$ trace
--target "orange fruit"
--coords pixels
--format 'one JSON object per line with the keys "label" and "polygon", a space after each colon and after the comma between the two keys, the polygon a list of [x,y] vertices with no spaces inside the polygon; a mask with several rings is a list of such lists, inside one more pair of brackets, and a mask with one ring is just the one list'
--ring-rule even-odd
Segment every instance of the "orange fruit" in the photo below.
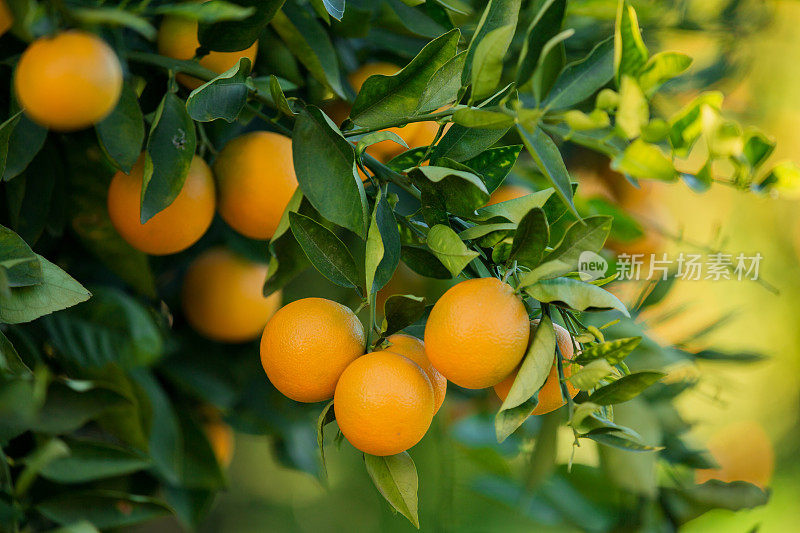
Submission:
{"label": "orange fruit", "polygon": [[387,338],[390,344],[385,350],[391,352],[401,355],[411,360],[423,369],[430,381],[433,388],[434,396],[434,414],[438,412],[445,398],[447,387],[447,380],[431,363],[426,354],[424,343],[415,337],[404,334],[396,333]]}
{"label": "orange fruit", "polygon": [[723,427],[712,436],[707,444],[709,451],[720,467],[715,469],[696,470],[696,483],[703,483],[712,479],[720,480],[725,482],[742,481],[752,483],[764,489],[768,487],[774,470],[775,454],[769,438],[761,425],[755,421],[744,420],[731,423]]}
{"label": "orange fruit", "polygon": [[[177,16],[165,16],[159,28],[157,39],[158,50],[161,55],[181,60],[189,60],[193,59],[200,44],[197,37],[198,29],[198,22],[188,18]],[[258,46],[257,41],[245,50],[233,52],[222,52],[212,51],[198,60],[200,65],[219,74],[224,72],[235,66],[242,57],[250,58],[251,63],[255,62]],[[206,82],[179,72],[177,76],[178,81],[190,89],[194,89]]]}
{"label": "orange fruit", "polygon": [[219,186],[219,214],[234,229],[245,236],[256,239],[269,239],[273,234],[287,205],[298,185],[293,164],[292,143],[289,138],[267,131],[255,131],[229,141],[220,152],[214,164],[214,170]]}
{"label": "orange fruit", "polygon": [[262,365],[270,381],[285,396],[300,402],[316,402],[329,399],[333,396],[339,377],[349,364],[364,353],[365,337],[362,325],[351,309],[336,302],[322,298],[305,298],[291,303],[278,310],[268,322],[263,332],[260,349]]}
{"label": "orange fruit", "polygon": [[14,79],[14,86],[18,101],[30,118],[48,128],[61,131],[71,131],[88,127],[102,120],[114,109],[120,97],[123,81],[122,69],[114,50],[100,38],[92,34],[80,31],[65,31],[50,37],[42,37],[30,44],[19,60]]}
{"label": "orange fruit", "polygon": [[490,199],[487,205],[492,205],[525,196],[532,193],[533,191],[526,187],[518,185],[508,184],[510,185],[502,185],[491,194]]}
{"label": "orange fruit", "polygon": [[243,342],[257,338],[270,318],[280,306],[281,297],[280,290],[264,298],[262,290],[267,274],[267,265],[250,261],[224,248],[213,248],[206,251],[191,263],[184,278],[182,292],[182,307],[187,320],[192,327],[203,336],[221,342]]}
{"label": "orange fruit", "polygon": [[234,448],[234,434],[230,426],[220,420],[214,420],[204,424],[203,429],[216,458],[218,462],[223,468],[227,468],[232,463]]}
{"label": "orange fruit", "polygon": [[[530,414],[534,415],[546,414],[559,408],[566,403],[561,390],[557,364],[557,355],[554,355],[553,363],[544,384],[538,393],[538,404]],[[554,324],[557,345],[566,361],[572,359],[574,352],[573,344],[569,332],[558,324]],[[495,392],[501,401],[505,400],[517,375],[519,369],[517,369],[500,383],[494,386]],[[568,380],[566,385],[571,398],[579,392]],[[569,378],[572,374],[571,365],[565,362],[563,369],[565,378]],[[531,338],[539,321],[539,320],[537,319],[531,322]]]}
{"label": "orange fruit", "polygon": [[13,15],[7,5],[5,0],[0,0],[0,36],[10,29],[13,24]]}
{"label": "orange fruit", "polygon": [[530,330],[530,323],[525,307],[520,299],[514,294],[511,286],[495,278],[477,278],[460,282],[448,290],[435,304],[428,318],[425,331],[425,351],[433,366],[449,380],[464,388],[477,389],[494,386],[507,377],[519,364],[527,348]]}
{"label": "orange fruit", "polygon": [[176,253],[187,248],[199,240],[209,227],[213,218],[215,202],[214,180],[209,167],[201,157],[194,156],[182,189],[173,202],[163,210],[155,215],[144,224],[140,224],[140,203],[145,157],[143,153],[128,175],[119,170],[114,176],[108,189],[107,205],[109,214],[113,225],[119,234],[134,248],[152,255],[163,255]]}
{"label": "orange fruit", "polygon": [[334,399],[334,407],[337,423],[343,435],[355,448],[372,455],[385,456],[401,453],[420,441],[430,426],[434,412],[434,392],[428,376],[415,362],[399,354],[386,351],[379,351],[368,354],[353,361],[342,374],[336,387]]}

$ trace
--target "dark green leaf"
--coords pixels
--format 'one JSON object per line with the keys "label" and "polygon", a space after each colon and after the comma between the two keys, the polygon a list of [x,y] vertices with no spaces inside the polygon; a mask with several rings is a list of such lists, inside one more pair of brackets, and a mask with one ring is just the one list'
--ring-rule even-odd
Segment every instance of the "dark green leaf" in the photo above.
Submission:
{"label": "dark green leaf", "polygon": [[646,389],[663,378],[666,374],[662,372],[650,371],[644,371],[627,375],[613,382],[598,389],[591,394],[587,401],[599,405],[609,405],[621,403],[628,401],[637,396]]}
{"label": "dark green leaf", "polygon": [[566,54],[564,42],[575,34],[574,29],[567,29],[555,35],[546,42],[541,54],[539,62],[531,81],[535,100],[540,102],[544,100],[559,75],[562,71],[566,62]]}
{"label": "dark green leaf", "polygon": [[130,84],[125,83],[119,100],[113,111],[104,119],[95,126],[99,143],[110,161],[119,169],[124,172],[129,173],[141,153],[145,132],[144,118],[140,109],[136,92]]}
{"label": "dark green leaf", "polygon": [[428,196],[438,198],[443,206],[450,212],[458,216],[474,216],[476,210],[489,201],[489,194],[482,180],[473,173],[436,166],[423,166],[414,168],[409,174],[413,182],[422,192],[423,196]]}
{"label": "dark green leaf", "polygon": [[528,151],[533,158],[540,170],[549,180],[553,184],[556,191],[573,213],[580,219],[580,216],[575,209],[572,198],[572,188],[570,178],[560,152],[553,141],[541,128],[537,127],[531,130],[518,123],[517,128]]}
{"label": "dark green leaf", "polygon": [[575,361],[579,364],[584,365],[596,359],[603,358],[613,365],[617,364],[620,362],[638,346],[642,339],[641,337],[629,337],[586,346],[582,352],[576,356]]}
{"label": "dark green leaf", "polygon": [[321,464],[321,470],[323,478],[327,478],[327,469],[324,451],[324,427],[329,424],[335,421],[335,412],[333,406],[333,401],[331,400],[323,409],[317,420],[317,443],[319,451]]}
{"label": "dark green leaf", "polygon": [[340,21],[341,21],[344,15],[345,9],[345,0],[322,0],[326,10],[332,17]]}
{"label": "dark green leaf", "polygon": [[503,65],[503,60],[513,37],[516,27],[516,19],[513,23],[497,27],[486,33],[475,48],[472,57],[471,72],[471,101],[477,101],[491,95],[499,83],[502,75]]}
{"label": "dark green leaf", "polygon": [[498,111],[485,110],[480,108],[461,108],[452,115],[453,122],[457,124],[468,128],[499,129],[506,131],[516,122],[512,115]]}
{"label": "dark green leaf", "polygon": [[466,62],[462,77],[462,84],[467,85],[472,79],[472,70],[478,50],[479,46],[486,36],[495,30],[504,26],[512,26],[512,31],[516,26],[522,0],[490,0],[487,4],[471,40],[467,53]]}
{"label": "dark green leaf", "polygon": [[66,525],[84,519],[89,520],[95,526],[101,529],[116,528],[132,525],[170,515],[172,510],[159,500],[153,498],[106,490],[93,490],[91,491],[71,491],[39,503],[35,509],[49,519],[59,524]]}
{"label": "dark green leaf", "polygon": [[478,210],[475,220],[489,220],[495,217],[502,217],[510,221],[518,224],[527,213],[532,209],[538,207],[544,207],[549,198],[551,198],[554,192],[552,187],[541,191],[537,191],[522,197],[495,204],[489,205]]}
{"label": "dark green leaf", "polygon": [[[244,50],[253,44],[266,26],[282,6],[285,0],[236,0],[236,4],[242,7],[256,8],[253,14],[242,20],[229,20],[207,25],[201,25],[198,32],[198,38],[201,45],[211,50],[223,52],[234,52]],[[199,13],[201,6],[192,6],[193,10]]]}
{"label": "dark green leaf", "polygon": [[765,355],[752,352],[725,352],[717,350],[706,349],[691,354],[694,358],[703,360],[714,361],[719,361],[741,363],[746,363],[762,361],[768,358]]}
{"label": "dark green leaf", "polygon": [[384,328],[383,335],[388,336],[400,331],[413,324],[422,317],[425,311],[425,302],[424,298],[411,295],[390,295],[386,300],[384,304],[384,314],[386,321],[386,327]]}
{"label": "dark green leaf", "polygon": [[404,263],[419,275],[435,279],[449,279],[453,277],[448,270],[437,257],[425,248],[413,246],[403,246],[401,250],[401,257]]}
{"label": "dark green leaf", "polygon": [[549,242],[549,229],[546,216],[544,212],[541,208],[534,208],[526,214],[520,222],[514,237],[510,255],[508,261],[516,261],[530,268],[537,266],[541,261],[542,257]]}
{"label": "dark green leaf", "polygon": [[449,32],[430,42],[412,61],[396,74],[392,76],[375,75],[367,78],[357,96],[349,117],[358,125],[371,128],[380,126],[412,116],[416,111],[428,82],[437,70],[455,55],[460,33],[457,29]]}
{"label": "dark green leaf", "polygon": [[7,158],[9,151],[9,142],[14,129],[22,117],[23,112],[20,111],[14,114],[0,125],[0,177],[2,177],[5,171]]}
{"label": "dark green leaf", "polygon": [[586,437],[599,443],[605,445],[631,452],[642,452],[657,451],[661,448],[643,444],[632,439],[625,435],[614,432],[604,432],[602,433],[589,433]]}
{"label": "dark green leaf", "polygon": [[42,268],[36,255],[23,239],[11,230],[0,224],[0,265],[6,274],[6,287],[19,287],[35,285],[43,281]]}
{"label": "dark green leaf", "polygon": [[361,286],[360,276],[355,261],[344,243],[332,232],[312,219],[301,214],[292,212],[289,216],[291,230],[309,260],[319,272],[332,282],[343,287],[352,288]]}
{"label": "dark green leaf", "polygon": [[295,114],[288,102],[281,86],[280,81],[276,76],[270,74],[269,81],[269,88],[273,101],[280,112],[289,117],[294,117]]}
{"label": "dark green leaf", "polygon": [[68,455],[59,458],[47,464],[41,471],[41,475],[46,478],[59,483],[79,483],[123,475],[150,467],[150,463],[144,455],[115,445],[99,441],[77,440],[67,441],[68,447]]}
{"label": "dark green leaf", "polygon": [[[30,120],[24,113],[18,120],[10,133],[3,172],[3,181],[8,181],[22,173],[27,167],[44,145],[48,130]],[[11,125],[7,122],[3,124]]]}
{"label": "dark green leaf", "polygon": [[293,155],[295,170],[300,188],[305,196],[324,218],[352,231],[365,238],[367,233],[369,218],[366,198],[362,182],[356,171],[354,148],[342,135],[339,130],[322,111],[314,107],[307,107],[299,113],[295,123],[293,137]]}
{"label": "dark green leaf", "polygon": [[95,420],[109,410],[122,405],[130,405],[130,399],[126,397],[125,392],[117,389],[113,386],[94,381],[76,380],[68,380],[54,383],[48,388],[46,401],[40,412],[37,420],[32,424],[32,428],[39,432],[50,434],[62,434],[71,432],[81,427],[91,420]]}
{"label": "dark green leaf", "polygon": [[375,203],[375,207],[372,216],[366,244],[366,287],[368,295],[376,293],[388,283],[393,275],[400,261],[401,242],[396,220],[393,211],[381,190]]}
{"label": "dark green leaf", "polygon": [[483,180],[487,190],[490,194],[496,190],[501,184],[513,167],[522,149],[522,145],[511,145],[509,146],[503,146],[486,150],[474,157],[464,162],[465,165],[478,173]]}
{"label": "dark green leaf", "polygon": [[368,474],[377,488],[390,505],[409,520],[419,530],[417,491],[418,487],[418,480],[416,468],[413,461],[406,451],[399,454],[381,457],[364,454],[364,459]]}
{"label": "dark green leaf", "polygon": [[774,150],[776,144],[774,140],[769,138],[761,132],[756,130],[750,130],[745,135],[743,154],[752,168],[757,168],[767,160]]}
{"label": "dark green leaf", "polygon": [[145,18],[132,12],[114,7],[106,7],[88,8],[76,7],[71,10],[71,17],[85,25],[98,25],[114,27],[126,27],[135,31],[148,40],[152,41],[156,38],[157,32],[154,26]]}
{"label": "dark green leaf", "polygon": [[241,21],[256,13],[255,7],[243,7],[233,3],[220,0],[214,0],[198,4],[189,3],[161,5],[154,8],[153,13],[161,15],[168,15],[179,16],[196,20],[202,23],[212,23],[232,20]]}
{"label": "dark green leaf", "polygon": [[540,60],[545,44],[560,31],[566,9],[566,0],[546,0],[541,7],[528,28],[518,62],[516,78],[517,86],[522,87],[530,80]]}
{"label": "dark green leaf", "polygon": [[421,114],[434,111],[455,101],[461,88],[461,78],[466,58],[466,50],[457,54],[445,62],[432,76],[427,83],[417,106],[416,113]]}
{"label": "dark green leaf", "polygon": [[2,331],[0,331],[0,377],[5,377],[17,375],[30,374],[30,370],[21,359],[13,345]]}
{"label": "dark green leaf", "polygon": [[23,459],[24,467],[16,479],[14,489],[17,495],[21,495],[26,493],[31,484],[43,469],[53,462],[69,454],[69,450],[62,440],[51,438],[36,448],[36,449]]}
{"label": "dark green leaf", "polygon": [[[414,3],[410,0],[386,0],[386,4],[390,7],[403,26],[413,33],[430,38],[438,37],[447,30],[435,20],[423,11],[414,8]],[[447,25],[452,28],[452,23]],[[415,2],[418,4],[423,2]]]}
{"label": "dark green leaf", "polygon": [[442,225],[436,225],[430,229],[427,238],[427,242],[428,246],[433,253],[449,271],[453,277],[458,275],[473,259],[479,256],[479,253],[468,248],[454,231],[450,227]]}
{"label": "dark green leaf", "polygon": [[573,309],[580,311],[591,311],[616,309],[626,316],[630,316],[623,303],[615,296],[601,287],[569,278],[543,279],[534,284],[525,288],[526,292],[535,299],[541,302],[565,304]]}
{"label": "dark green leaf", "polygon": [[664,488],[664,503],[674,513],[680,516],[683,521],[688,521],[714,509],[726,509],[734,511],[762,506],[767,504],[769,500],[769,494],[755,485],[744,481],[736,481],[728,483],[718,480],[710,480],[702,484],[680,488]]}
{"label": "dark green leaf", "polygon": [[61,162],[61,156],[54,143],[48,143],[27,166],[22,174],[5,185],[5,192],[9,226],[30,245],[34,246],[47,227],[52,231],[55,219],[63,213],[63,198],[62,193],[66,179],[64,166]]}
{"label": "dark green leaf", "polygon": [[151,128],[146,147],[147,155],[142,188],[141,223],[145,223],[156,214],[170,205],[181,191],[190,167],[196,146],[196,136],[194,123],[188,114],[184,102],[169,91],[164,97],[157,110]]}
{"label": "dark green leaf", "polygon": [[598,44],[584,59],[567,66],[557,78],[544,102],[545,107],[552,109],[562,109],[570,107],[582,102],[594,94],[609,82],[613,77],[613,64],[614,44],[612,39],[608,39]]}
{"label": "dark green leaf", "polygon": [[217,119],[222,119],[230,123],[234,122],[247,102],[248,88],[245,82],[251,70],[250,58],[242,57],[235,66],[192,91],[186,102],[186,109],[191,118],[199,122],[210,122]]}

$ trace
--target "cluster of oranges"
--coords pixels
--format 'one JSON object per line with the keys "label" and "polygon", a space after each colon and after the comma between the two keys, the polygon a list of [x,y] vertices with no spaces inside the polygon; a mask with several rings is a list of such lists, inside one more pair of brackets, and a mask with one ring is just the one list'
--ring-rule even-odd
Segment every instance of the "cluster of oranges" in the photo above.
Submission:
{"label": "cluster of oranges", "polygon": [[[360,321],[350,309],[330,300],[315,298],[298,300],[281,308],[267,323],[261,339],[261,361],[266,374],[275,387],[286,396],[299,402],[317,402],[332,399],[337,422],[344,437],[359,450],[374,455],[393,455],[408,449],[423,437],[444,400],[448,380],[464,388],[476,389],[493,387],[502,400],[509,391],[537,323],[529,320],[525,306],[509,285],[495,278],[482,278],[462,281],[447,291],[434,306],[427,321],[424,342],[403,333],[388,336],[383,347],[365,355],[365,335]],[[540,402],[531,414],[544,414],[564,405],[560,380],[554,358],[551,372],[538,396]],[[565,358],[573,357],[573,348],[569,334],[557,325],[557,342]],[[568,384],[569,395],[574,396],[578,391]]]}

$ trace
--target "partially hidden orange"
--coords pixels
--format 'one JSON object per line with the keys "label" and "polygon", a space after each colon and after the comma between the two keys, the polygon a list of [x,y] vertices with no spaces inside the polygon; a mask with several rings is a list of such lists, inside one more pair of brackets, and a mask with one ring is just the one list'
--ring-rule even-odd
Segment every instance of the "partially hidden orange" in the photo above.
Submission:
{"label": "partially hidden orange", "polygon": [[397,333],[388,337],[387,340],[390,344],[385,350],[402,355],[413,361],[423,369],[428,377],[433,388],[435,404],[435,413],[438,412],[445,398],[447,387],[447,380],[432,364],[426,355],[424,343],[415,337],[405,334]]}

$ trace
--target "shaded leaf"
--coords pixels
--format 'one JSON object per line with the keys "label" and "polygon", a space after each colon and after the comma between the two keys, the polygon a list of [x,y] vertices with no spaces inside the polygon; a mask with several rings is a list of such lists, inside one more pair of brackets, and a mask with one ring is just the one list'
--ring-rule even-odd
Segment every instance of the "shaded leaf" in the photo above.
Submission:
{"label": "shaded leaf", "polygon": [[409,295],[390,295],[386,300],[384,304],[384,314],[386,325],[383,332],[383,336],[388,336],[400,331],[413,324],[422,317],[425,311],[425,298]]}
{"label": "shaded leaf", "polygon": [[517,85],[521,87],[527,83],[533,75],[534,71],[539,64],[545,44],[560,31],[566,10],[566,0],[546,0],[541,7],[528,28],[518,62],[516,78]]}
{"label": "shaded leaf", "polygon": [[591,311],[616,309],[626,316],[630,316],[623,303],[613,294],[598,286],[569,278],[555,278],[541,280],[532,285],[526,287],[525,291],[532,297],[538,301],[548,303],[552,302],[566,305],[573,309],[580,311]]}
{"label": "shaded leaf", "polygon": [[580,218],[574,206],[572,198],[572,187],[569,175],[560,152],[553,141],[541,128],[537,127],[530,129],[518,123],[517,129],[521,136],[526,148],[536,163],[541,172],[548,178],[563,201],[576,216]]}
{"label": "shaded leaf", "polygon": [[416,113],[419,114],[431,112],[456,101],[458,93],[461,88],[461,78],[466,58],[466,51],[463,51],[450,58],[437,70],[434,73],[428,81],[417,105]]}
{"label": "shaded leaf", "polygon": [[468,248],[458,236],[450,227],[442,225],[436,225],[430,229],[427,238],[427,242],[428,246],[433,253],[449,271],[452,276],[456,276],[475,258],[479,256],[479,253]]}
{"label": "shaded leaf", "polygon": [[471,102],[490,96],[499,83],[502,74],[504,57],[513,37],[516,26],[516,19],[513,23],[498,27],[486,33],[480,41],[472,54],[471,75]]}
{"label": "shaded leaf", "polygon": [[537,266],[541,261],[542,257],[549,242],[549,229],[546,216],[544,212],[541,208],[534,208],[526,214],[520,222],[514,237],[510,254],[509,261],[516,261],[531,268]]}
{"label": "shaded leaf", "polygon": [[10,229],[0,225],[0,266],[5,275],[6,288],[29,286],[42,283],[43,279],[42,267],[37,256],[23,239]]}
{"label": "shaded leaf", "polygon": [[376,487],[390,505],[409,520],[419,530],[418,505],[417,499],[418,481],[416,468],[413,461],[406,451],[396,455],[381,457],[364,454],[364,458],[367,471]]}
{"label": "shaded leaf", "polygon": [[474,170],[482,178],[487,190],[490,194],[500,186],[513,167],[522,149],[522,145],[511,145],[487,149],[476,156],[464,162],[466,166]]}
{"label": "shaded leaf", "polygon": [[122,527],[132,525],[170,515],[172,510],[162,502],[154,498],[129,494],[122,492],[103,490],[89,490],[85,491],[71,491],[36,504],[36,510],[54,522],[64,525],[76,522],[80,520],[89,520],[95,526],[101,529]]}
{"label": "shaded leaf", "polygon": [[119,101],[116,106],[109,115],[95,126],[99,143],[107,157],[116,167],[124,172],[129,173],[140,155],[145,135],[145,124],[136,93],[130,84],[124,83]]}
{"label": "shaded leaf", "polygon": [[650,371],[644,371],[627,375],[613,382],[598,389],[591,394],[587,401],[599,405],[609,405],[621,403],[628,401],[637,396],[646,389],[663,378],[666,374],[662,372]]}
{"label": "shaded leaf", "polygon": [[324,427],[329,424],[335,421],[335,416],[333,400],[331,400],[323,409],[317,420],[317,443],[319,451],[321,464],[321,470],[323,478],[327,478],[327,469],[324,451]]}
{"label": "shaded leaf", "polygon": [[[216,22],[212,24],[201,24],[198,31],[198,39],[201,45],[211,50],[223,52],[234,52],[244,50],[253,44],[266,26],[282,6],[285,0],[236,0],[235,4],[244,8],[254,8],[252,15],[240,20],[227,20]],[[203,6],[190,6],[195,16],[201,15]]]}
{"label": "shaded leaf", "polygon": [[150,466],[149,460],[142,454],[111,444],[98,441],[78,440],[71,440],[67,442],[68,448],[68,455],[59,458],[47,464],[41,471],[41,475],[46,478],[59,483],[79,483],[123,475],[142,470]]}
{"label": "shaded leaf", "polygon": [[613,54],[614,46],[613,39],[608,39],[596,45],[584,59],[568,65],[557,78],[542,105],[551,109],[561,109],[570,107],[582,102],[604,87],[613,77]]}
{"label": "shaded leaf", "polygon": [[381,190],[375,203],[366,245],[366,287],[368,295],[376,293],[390,281],[400,261],[401,242],[396,220],[393,211]]}
{"label": "shaded leaf", "polygon": [[355,288],[361,285],[359,273],[355,261],[344,243],[332,232],[312,219],[298,213],[292,212],[289,216],[291,230],[309,260],[317,270],[333,283],[348,288]]}
{"label": "shaded leaf", "polygon": [[242,57],[235,66],[193,90],[187,99],[186,104],[187,111],[191,118],[199,122],[210,122],[218,119],[222,119],[230,123],[234,122],[247,102],[248,88],[245,82],[250,72],[251,66],[249,57]]}

